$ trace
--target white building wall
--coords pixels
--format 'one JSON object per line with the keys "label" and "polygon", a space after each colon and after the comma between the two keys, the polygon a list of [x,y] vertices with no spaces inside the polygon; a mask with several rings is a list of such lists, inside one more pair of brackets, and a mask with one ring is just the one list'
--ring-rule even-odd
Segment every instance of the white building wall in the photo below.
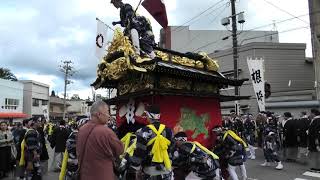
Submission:
{"label": "white building wall", "polygon": [[[4,112],[21,113],[23,112],[23,84],[19,82],[15,81],[0,79],[0,112]],[[18,100],[18,106],[15,108],[17,109],[11,109],[5,108],[5,100],[6,98],[10,99],[14,99]]]}
{"label": "white building wall", "polygon": [[80,115],[86,115],[88,111],[88,105],[87,105],[85,100],[68,100],[67,103],[71,105],[69,106],[68,106],[67,110],[68,112],[72,112],[75,113],[75,112]]}
{"label": "white building wall", "polygon": [[23,92],[23,97],[24,101],[23,106],[23,111],[24,113],[29,115],[31,118],[31,114],[32,100],[32,85],[31,83],[27,84],[24,83]]}
{"label": "white building wall", "polygon": [[[29,116],[38,115],[43,115],[43,112],[42,105],[49,105],[49,85],[48,85],[34,81],[31,81],[27,80],[25,81],[21,81],[24,85],[24,113],[28,114]],[[36,106],[33,105],[33,99],[35,99],[39,101],[38,105]]]}
{"label": "white building wall", "polygon": [[[224,30],[190,30],[188,26],[180,27],[178,30],[176,26],[170,26],[171,31],[171,49],[177,51],[184,53],[185,52],[194,52],[203,51],[208,53],[212,53],[216,51],[227,49],[232,47],[232,41],[231,32]],[[270,42],[279,43],[278,31],[242,31],[238,36],[238,44],[241,45],[246,44],[252,42]],[[223,41],[222,38],[226,37],[229,36],[229,38]],[[258,36],[260,38],[254,38]]]}

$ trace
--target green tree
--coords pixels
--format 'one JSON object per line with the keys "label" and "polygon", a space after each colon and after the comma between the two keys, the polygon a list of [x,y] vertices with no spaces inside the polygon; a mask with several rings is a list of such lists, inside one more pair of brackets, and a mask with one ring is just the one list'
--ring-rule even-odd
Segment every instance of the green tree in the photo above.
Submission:
{"label": "green tree", "polygon": [[16,77],[9,69],[5,68],[0,68],[0,78],[9,80],[13,81],[17,81],[18,79]]}
{"label": "green tree", "polygon": [[71,100],[80,100],[80,98],[78,94],[73,94],[73,97],[72,95]]}

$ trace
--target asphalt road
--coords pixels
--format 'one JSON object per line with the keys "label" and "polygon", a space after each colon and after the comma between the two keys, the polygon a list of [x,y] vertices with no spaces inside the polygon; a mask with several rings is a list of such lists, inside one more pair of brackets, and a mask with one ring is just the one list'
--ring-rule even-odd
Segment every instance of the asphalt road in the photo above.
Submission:
{"label": "asphalt road", "polygon": [[[263,154],[261,149],[259,149],[255,152],[257,152],[257,158],[254,160],[248,160],[246,164],[247,171],[248,177],[251,179],[266,180],[319,180],[320,178],[320,173],[313,174],[311,174],[319,177],[315,177],[303,175],[304,173],[308,172],[308,171],[310,167],[308,165],[304,165],[296,163],[293,163],[283,162],[284,167],[283,170],[276,170],[275,168],[275,164],[271,167],[262,167],[261,165],[264,161],[264,159]],[[309,174],[310,176],[310,173],[306,173]]]}
{"label": "asphalt road", "polygon": [[[247,172],[249,179],[247,180],[320,180],[320,173],[316,173],[312,174],[311,172],[308,172],[309,166],[307,165],[303,165],[296,163],[291,163],[283,162],[284,168],[283,170],[276,170],[275,168],[275,164],[271,167],[261,167],[260,164],[264,162],[263,154],[261,149],[257,149],[256,151],[257,155],[257,159],[253,160],[249,160],[246,162],[246,166]],[[44,177],[43,180],[58,180],[59,173],[49,171]],[[52,157],[53,153],[51,149],[49,148],[50,157]],[[4,180],[10,180],[14,179],[13,177],[9,177]],[[51,162],[51,158],[48,163],[50,167]],[[319,176],[317,177],[312,177],[314,176]],[[302,174],[306,173],[306,175]]]}

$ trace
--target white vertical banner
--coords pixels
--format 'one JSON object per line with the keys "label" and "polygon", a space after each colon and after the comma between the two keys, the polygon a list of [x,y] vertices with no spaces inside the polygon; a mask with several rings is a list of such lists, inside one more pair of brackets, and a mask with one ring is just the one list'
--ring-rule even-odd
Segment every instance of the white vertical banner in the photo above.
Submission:
{"label": "white vertical banner", "polygon": [[265,90],[264,67],[264,59],[257,59],[247,58],[248,67],[249,69],[250,75],[252,82],[256,98],[258,103],[259,109],[261,111],[265,111]]}
{"label": "white vertical banner", "polygon": [[96,56],[99,60],[104,56],[106,52],[107,40],[107,33],[108,27],[102,21],[97,18],[96,17],[97,22],[97,26],[96,43]]}
{"label": "white vertical banner", "polygon": [[42,105],[43,114],[46,120],[46,122],[49,122],[49,112],[48,105]]}

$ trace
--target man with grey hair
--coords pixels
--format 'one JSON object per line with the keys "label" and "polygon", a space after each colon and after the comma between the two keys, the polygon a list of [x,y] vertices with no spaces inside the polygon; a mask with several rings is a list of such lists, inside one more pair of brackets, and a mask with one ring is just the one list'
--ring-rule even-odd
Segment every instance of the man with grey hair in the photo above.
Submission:
{"label": "man with grey hair", "polygon": [[113,165],[115,161],[124,151],[122,142],[118,139],[115,133],[109,128],[106,125],[110,118],[109,107],[105,102],[101,101],[96,101],[92,106],[90,112],[91,120],[80,128],[78,134],[76,147],[79,163],[80,175],[80,179],[114,179]]}

